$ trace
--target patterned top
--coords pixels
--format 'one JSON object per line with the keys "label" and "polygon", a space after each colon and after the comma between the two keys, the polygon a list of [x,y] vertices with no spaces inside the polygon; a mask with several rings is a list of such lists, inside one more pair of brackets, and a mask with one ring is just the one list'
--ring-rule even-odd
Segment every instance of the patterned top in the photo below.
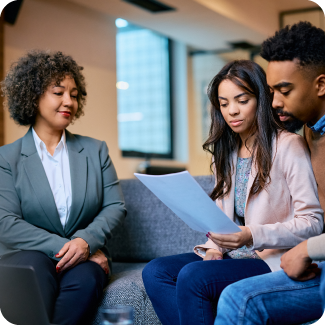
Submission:
{"label": "patterned top", "polygon": [[245,208],[247,191],[247,185],[251,169],[251,158],[240,158],[238,157],[237,161],[236,172],[235,195],[235,213],[240,217],[244,217]]}
{"label": "patterned top", "polygon": [[[244,217],[246,200],[247,192],[247,186],[249,177],[251,170],[251,165],[252,161],[251,158],[240,158],[238,157],[237,161],[236,172],[235,195],[235,214],[243,219]],[[260,259],[260,258],[255,251],[250,249],[245,246],[242,247],[228,252],[227,251],[227,255],[234,259]]]}

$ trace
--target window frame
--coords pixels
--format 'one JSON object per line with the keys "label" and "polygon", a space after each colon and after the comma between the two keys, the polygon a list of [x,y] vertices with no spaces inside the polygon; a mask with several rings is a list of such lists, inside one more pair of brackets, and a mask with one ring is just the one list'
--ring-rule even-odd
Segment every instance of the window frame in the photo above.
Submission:
{"label": "window frame", "polygon": [[[169,104],[169,121],[170,125],[169,138],[169,143],[170,151],[165,154],[156,153],[152,152],[146,152],[131,150],[123,150],[119,148],[122,154],[122,157],[131,158],[142,158],[149,159],[153,158],[158,159],[174,159],[174,133],[173,129],[174,123],[173,114],[174,110],[173,105],[173,71],[172,48],[172,40],[166,36],[167,41],[168,61],[168,82],[169,88],[168,86]],[[146,27],[142,29],[147,29]],[[151,31],[155,33],[155,31]]]}
{"label": "window frame", "polygon": [[300,9],[296,9],[285,11],[280,12],[279,15],[279,25],[280,29],[284,28],[284,19],[286,15],[290,15],[295,14],[304,13],[316,11],[320,11],[323,12],[322,8],[318,6],[319,7],[312,7]]}

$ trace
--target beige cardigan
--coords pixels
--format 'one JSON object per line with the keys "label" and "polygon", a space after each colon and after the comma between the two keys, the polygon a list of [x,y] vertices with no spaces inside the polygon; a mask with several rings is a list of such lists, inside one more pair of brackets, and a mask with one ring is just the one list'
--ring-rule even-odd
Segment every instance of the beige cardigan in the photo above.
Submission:
{"label": "beige cardigan", "polygon": [[[280,270],[280,258],[284,252],[311,237],[321,234],[323,229],[323,213],[318,198],[316,183],[312,169],[309,152],[304,139],[299,135],[284,131],[279,134],[278,140],[274,139],[273,146],[273,163],[270,174],[271,180],[268,186],[257,195],[247,195],[245,210],[245,224],[250,228],[253,238],[253,248],[257,253],[269,266],[272,271]],[[234,198],[236,171],[236,167],[232,177],[232,187],[229,195],[221,200],[217,199],[216,203],[230,219],[234,221]],[[209,248],[217,249],[225,254],[225,249],[221,248],[209,239],[205,244],[196,246],[193,251],[203,258],[202,252]],[[256,170],[253,162],[247,186],[247,193],[249,193],[256,174]],[[237,152],[233,156],[233,165],[237,165]]]}

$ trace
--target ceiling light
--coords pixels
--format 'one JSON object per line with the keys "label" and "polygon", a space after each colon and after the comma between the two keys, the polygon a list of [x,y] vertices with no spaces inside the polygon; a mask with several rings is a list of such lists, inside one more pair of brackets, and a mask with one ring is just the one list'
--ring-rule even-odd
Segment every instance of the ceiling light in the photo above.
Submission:
{"label": "ceiling light", "polygon": [[128,26],[128,22],[125,20],[121,18],[119,18],[115,20],[115,23],[116,27],[121,28],[126,27]]}

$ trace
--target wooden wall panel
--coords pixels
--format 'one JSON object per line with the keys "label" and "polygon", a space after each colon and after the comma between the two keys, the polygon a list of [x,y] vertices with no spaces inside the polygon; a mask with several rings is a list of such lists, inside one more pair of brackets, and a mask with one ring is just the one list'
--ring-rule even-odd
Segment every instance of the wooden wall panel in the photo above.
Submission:
{"label": "wooden wall panel", "polygon": [[[4,77],[4,16],[3,12],[0,18],[0,81],[2,81]],[[4,115],[3,102],[3,98],[4,97],[0,96],[0,146],[4,145]]]}

